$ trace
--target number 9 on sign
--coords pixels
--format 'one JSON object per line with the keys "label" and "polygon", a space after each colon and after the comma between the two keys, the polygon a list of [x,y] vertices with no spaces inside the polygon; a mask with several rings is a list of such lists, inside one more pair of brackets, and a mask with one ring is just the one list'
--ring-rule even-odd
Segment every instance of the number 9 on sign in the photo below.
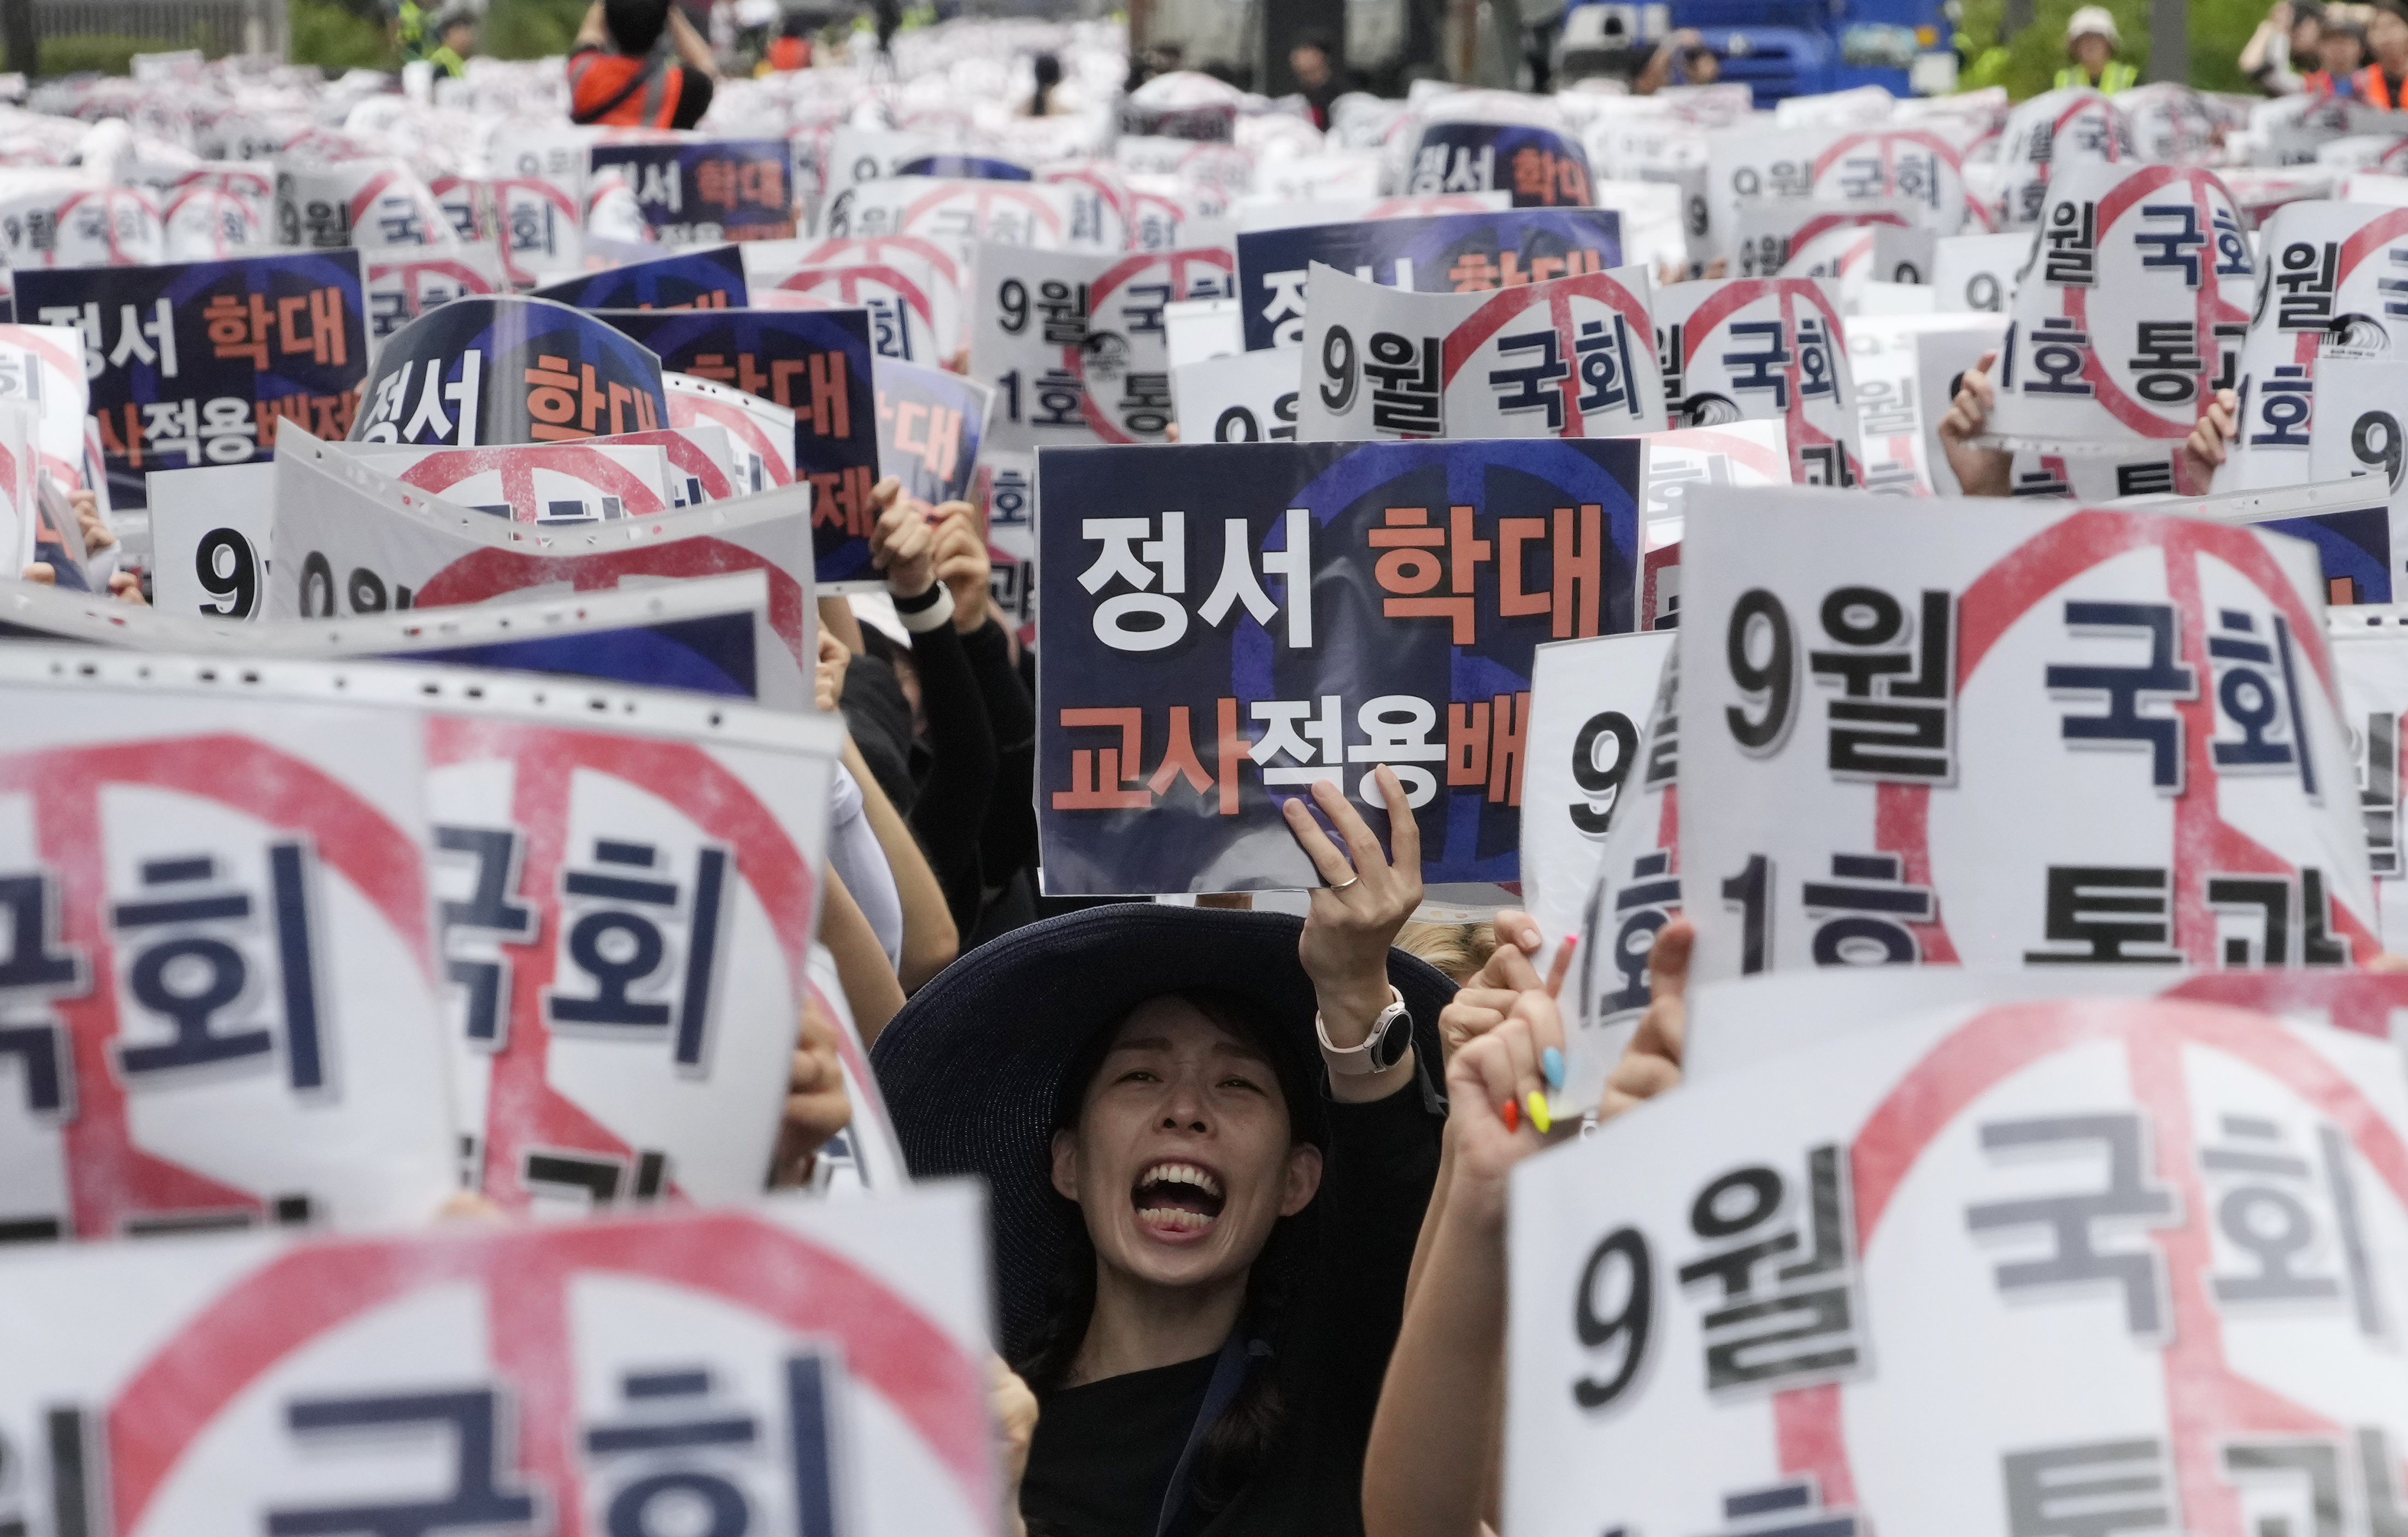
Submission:
{"label": "number 9 on sign", "polygon": [[[1779,597],[1765,589],[1753,589],[1742,594],[1733,608],[1727,638],[1727,660],[1731,676],[1747,704],[1727,707],[1727,719],[1733,737],[1744,750],[1759,755],[1778,749],[1790,722],[1796,690],[1796,651],[1793,630]],[[1760,708],[1760,717],[1749,713]]]}
{"label": "number 9 on sign", "polygon": [[1322,371],[1328,381],[1320,388],[1323,405],[1333,413],[1343,414],[1350,409],[1357,389],[1355,346],[1350,334],[1343,326],[1332,326],[1324,337],[1321,355]]}
{"label": "number 9 on sign", "polygon": [[255,611],[261,573],[259,557],[247,538],[237,529],[221,528],[210,531],[197,545],[194,573],[203,591],[218,602],[199,605],[200,612],[213,617],[249,619]]}
{"label": "number 9 on sign", "polygon": [[2352,430],[2350,443],[2353,454],[2359,463],[2372,467],[2379,464],[2384,467],[2388,488],[2397,491],[2401,484],[2403,459],[2401,425],[2393,415],[2381,411],[2370,411],[2359,416]]}

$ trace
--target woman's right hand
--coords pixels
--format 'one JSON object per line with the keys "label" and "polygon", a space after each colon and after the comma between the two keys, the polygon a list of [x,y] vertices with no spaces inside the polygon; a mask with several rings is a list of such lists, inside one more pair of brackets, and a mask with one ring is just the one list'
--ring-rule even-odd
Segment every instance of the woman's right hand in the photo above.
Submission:
{"label": "woman's right hand", "polygon": [[1601,1123],[1682,1083],[1686,1025],[1685,994],[1695,937],[1694,925],[1684,918],[1676,918],[1657,931],[1647,959],[1651,1001],[1632,1039],[1609,1077],[1598,1116]]}

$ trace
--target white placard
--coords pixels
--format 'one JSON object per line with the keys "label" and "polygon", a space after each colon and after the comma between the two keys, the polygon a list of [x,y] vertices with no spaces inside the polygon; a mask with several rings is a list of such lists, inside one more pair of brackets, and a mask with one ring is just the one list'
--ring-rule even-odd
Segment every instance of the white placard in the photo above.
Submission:
{"label": "white placard", "polygon": [[351,443],[320,445],[327,450],[352,458],[406,485],[514,522],[549,527],[593,524],[652,516],[672,509],[666,451],[658,446],[629,446],[617,437],[552,444],[517,444],[471,448]]}
{"label": "white placard", "polygon": [[1581,932],[1584,904],[1594,886],[1611,814],[1638,761],[1640,737],[1675,638],[1670,631],[1541,644],[1534,652],[1521,829],[1521,882],[1524,906],[1540,924],[1550,952],[1564,940]]}
{"label": "white placard", "polygon": [[1847,339],[1858,409],[1857,439],[1864,456],[1864,489],[1910,495],[1934,495],[1938,418],[1928,414],[1930,394],[1918,377],[1923,335],[1962,334],[1971,341],[1994,343],[2000,328],[1969,321],[1964,315],[1875,316],[1859,313],[1847,320]]}
{"label": "white placard", "polygon": [[196,614],[230,619],[265,619],[271,565],[277,474],[273,462],[150,472],[147,479],[152,548],[150,567],[153,601],[164,613],[179,616]]}
{"label": "white placard", "polygon": [[1856,399],[1836,286],[1829,279],[1762,278],[1709,280],[1666,285],[1655,291],[1655,311],[1668,406],[1676,426],[1704,427],[1770,419],[1784,422],[1795,483],[1848,487],[1862,482],[1861,462],[1856,441]]}
{"label": "white placard", "polygon": [[959,296],[949,288],[920,280],[894,264],[864,264],[797,267],[781,277],[774,289],[760,290],[761,294],[794,293],[867,311],[873,352],[882,358],[939,367],[958,351],[962,321],[958,313]]}
{"label": "white placard", "polygon": [[1296,349],[1279,349],[1250,352],[1239,351],[1172,368],[1173,387],[1182,443],[1296,440],[1297,434],[1303,352]]}
{"label": "white placard", "polygon": [[2331,649],[2339,677],[2344,721],[2354,760],[2355,782],[2379,912],[2378,931],[2386,952],[2408,953],[2408,855],[2402,852],[2403,771],[2408,771],[2408,744],[2402,741],[2402,717],[2408,714],[2408,632],[2396,627],[2408,609],[2391,606],[2335,613],[2331,632]]}
{"label": "white placard", "polygon": [[1940,424],[1951,408],[1964,374],[1974,368],[1984,354],[1997,351],[2007,325],[2005,317],[1958,314],[1946,317],[1961,322],[1961,327],[1918,331],[1913,334],[1914,381],[1924,438],[1923,460],[1934,495],[1950,496],[1960,494],[1961,487],[1939,436]]}
{"label": "white placard", "polygon": [[331,618],[480,602],[510,594],[612,587],[629,578],[671,578],[757,569],[769,573],[772,619],[800,666],[814,657],[813,573],[809,487],[796,484],[732,501],[645,519],[555,531],[525,527],[441,501],[297,433],[276,458],[274,546],[282,554],[269,585],[268,616],[275,619]]}
{"label": "white placard", "polygon": [[293,1244],[264,1236],[181,1244],[97,1246],[15,1259],[0,1282],[0,1348],[11,1364],[0,1395],[0,1430],[24,1470],[0,1509],[43,1531],[72,1530],[83,1512],[108,1512],[106,1530],[145,1537],[218,1530],[665,1531],[732,1510],[740,1530],[858,1533],[865,1537],[969,1537],[991,1530],[997,1503],[986,1399],[984,1225],[979,1193],[965,1181],[868,1203],[775,1199],[735,1209],[571,1226],[466,1225],[428,1232]]}
{"label": "white placard", "polygon": [[1679,603],[1680,545],[1687,491],[1698,486],[1766,486],[1793,484],[1784,425],[1776,420],[1679,430],[1644,436],[1641,466],[1643,546],[1638,627],[1641,631],[1675,628]]}
{"label": "white placard", "polygon": [[1316,262],[1311,267],[1297,435],[1303,441],[1363,441],[1412,437],[1597,437],[1653,433],[1668,426],[1661,377],[1649,353],[1655,328],[1651,282],[1643,268],[1623,267],[1486,292],[1426,293],[1373,284]]}
{"label": "white placard", "polygon": [[2255,292],[2255,268],[2230,196],[2211,172],[2160,166],[2088,164],[2059,170],[2052,183],[2030,268],[2021,277],[1995,377],[1999,393],[1991,431],[2010,448],[2094,444],[2111,453],[2136,437],[2176,445],[2189,434],[2210,391],[2233,378]]}
{"label": "white placard", "polygon": [[[1238,208],[1240,233],[1336,223],[1431,216],[1455,213],[1504,211],[1513,206],[1511,192],[1475,192],[1420,195],[1403,195],[1333,202],[1286,200],[1268,201],[1258,195],[1240,199]],[[1267,174],[1276,180],[1283,168],[1274,167]]]}
{"label": "white placard", "polygon": [[663,376],[669,428],[681,431],[716,428],[724,434],[730,459],[734,494],[741,497],[795,484],[793,409],[718,382],[667,371]]}
{"label": "white placard", "polygon": [[[0,692],[10,723],[0,761],[0,878],[16,941],[0,986],[7,1029],[0,1073],[0,1225],[19,1238],[243,1226],[263,1220],[372,1227],[427,1221],[454,1188],[454,1127],[445,1079],[430,922],[422,723],[413,712],[337,695],[322,666],[285,664],[299,681],[185,659],[21,642],[0,649]],[[22,1381],[23,1353],[10,1351],[12,1381]]]}
{"label": "white placard", "polygon": [[1168,305],[1182,300],[1231,297],[1235,284],[1235,257],[1221,248],[1105,256],[990,244],[979,247],[971,290],[970,376],[995,387],[998,398],[988,426],[991,441],[1000,448],[1161,441],[1173,417],[1164,318]]}
{"label": "white placard", "polygon": [[1682,797],[1714,813],[1684,820],[1679,854],[1699,937],[1692,973],[1701,980],[1820,964],[2071,964],[2349,966],[2380,948],[2313,548],[2301,541],[2186,517],[2030,503],[1894,507],[1788,490],[1739,494],[1696,491],[1684,542]]}
{"label": "white placard", "polygon": [[451,242],[454,232],[449,216],[423,181],[402,160],[359,159],[330,162],[290,160],[280,163],[276,178],[275,216],[279,244],[290,248],[323,249],[351,246],[365,249],[431,246]]}
{"label": "white placard", "polygon": [[582,684],[576,690],[611,703],[586,716],[502,703],[435,703],[427,738],[429,795],[459,1117],[474,1136],[475,1186],[506,1209],[579,1215],[628,1200],[737,1201],[760,1188],[778,1134],[821,888],[830,778],[842,734],[838,719]]}
{"label": "white placard", "polygon": [[2396,1056],[2387,1044],[2239,1009],[2150,1000],[1973,1004],[1858,1032],[1679,1090],[1516,1169],[1512,1187],[1504,1529],[1525,1537],[1777,1530],[1747,1519],[1777,1514],[1787,1530],[2019,1537],[2048,1531],[2304,1531],[2370,1489],[2382,1520],[2398,1512],[2398,1449],[2408,1443],[2408,1378],[2389,1345],[2408,1294],[2408,1182],[2399,1153],[2408,1124]]}
{"label": "white placard", "polygon": [[457,297],[508,292],[509,282],[497,247],[455,241],[425,247],[382,249],[363,258],[365,292],[371,340],[379,340],[398,331],[428,310]]}
{"label": "white placard", "polygon": [[96,431],[89,415],[89,389],[83,334],[74,326],[0,326],[0,399],[22,398],[39,406],[41,470],[66,490],[92,490],[98,495],[100,512],[106,519],[111,508]]}
{"label": "white placard", "polygon": [[1194,363],[1245,351],[1239,301],[1234,298],[1213,297],[1172,302],[1163,307],[1167,363],[1174,372]]}
{"label": "white placard", "polygon": [[1082,185],[906,177],[870,181],[833,195],[823,208],[816,234],[826,238],[908,236],[930,240],[966,263],[980,243],[1027,247],[1041,249],[1104,253],[1111,251],[1100,194]]}
{"label": "white placard", "polygon": [[2028,233],[1996,235],[1971,235],[1945,237],[1936,242],[1932,282],[1941,309],[2004,314],[2012,307],[2020,274],[2033,256],[2034,236]]}

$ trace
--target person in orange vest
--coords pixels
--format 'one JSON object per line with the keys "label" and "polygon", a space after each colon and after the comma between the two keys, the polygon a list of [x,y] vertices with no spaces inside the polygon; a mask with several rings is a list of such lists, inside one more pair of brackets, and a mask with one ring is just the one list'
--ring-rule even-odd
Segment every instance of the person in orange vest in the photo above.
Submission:
{"label": "person in orange vest", "polygon": [[717,80],[710,48],[670,0],[594,0],[566,65],[572,91],[572,121],[579,124],[685,129],[694,126],[709,108]]}
{"label": "person in orange vest", "polygon": [[2374,60],[2355,75],[2356,97],[2379,110],[2394,110],[2408,103],[2403,88],[2408,86],[2408,0],[2376,0],[2373,15],[2365,31]]}
{"label": "person in orange vest", "polygon": [[2366,36],[2358,26],[2344,21],[2329,21],[2320,35],[2319,49],[2320,67],[2301,76],[2302,91],[2313,95],[2355,98],[2358,89],[2356,78],[2365,62]]}
{"label": "person in orange vest", "polygon": [[800,14],[785,17],[779,36],[770,41],[766,51],[760,74],[795,72],[811,67],[811,44],[807,35],[808,23]]}

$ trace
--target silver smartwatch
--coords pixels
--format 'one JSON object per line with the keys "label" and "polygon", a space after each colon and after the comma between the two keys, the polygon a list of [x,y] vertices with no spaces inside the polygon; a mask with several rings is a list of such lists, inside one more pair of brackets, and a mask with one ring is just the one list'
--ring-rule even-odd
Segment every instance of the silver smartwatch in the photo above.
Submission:
{"label": "silver smartwatch", "polygon": [[1392,1002],[1378,1014],[1365,1041],[1356,1046],[1340,1048],[1331,1042],[1318,1010],[1315,1016],[1315,1029],[1326,1064],[1333,1074],[1344,1076],[1372,1075],[1396,1067],[1412,1041],[1412,1020],[1400,992],[1391,984]]}

